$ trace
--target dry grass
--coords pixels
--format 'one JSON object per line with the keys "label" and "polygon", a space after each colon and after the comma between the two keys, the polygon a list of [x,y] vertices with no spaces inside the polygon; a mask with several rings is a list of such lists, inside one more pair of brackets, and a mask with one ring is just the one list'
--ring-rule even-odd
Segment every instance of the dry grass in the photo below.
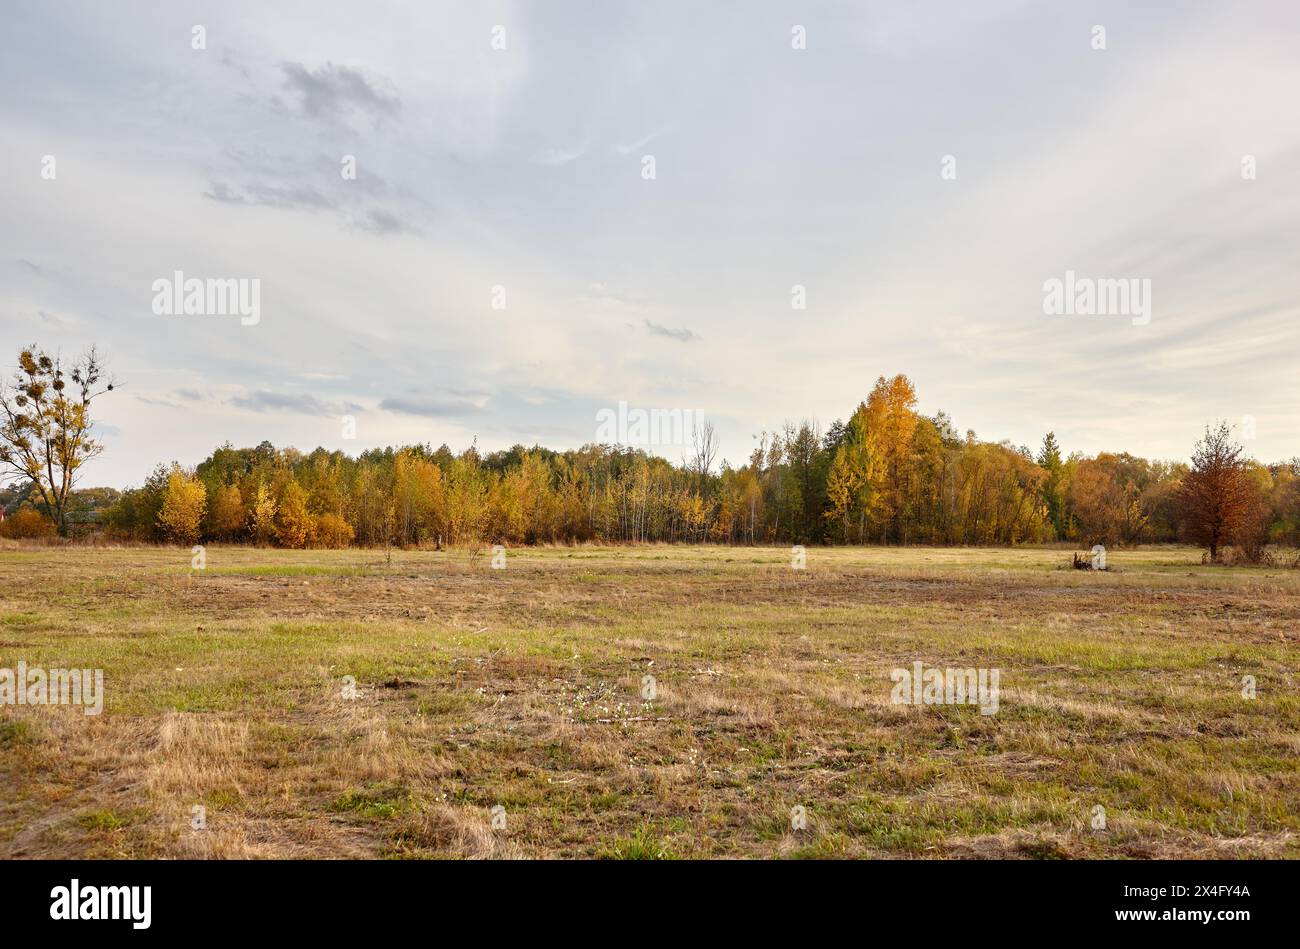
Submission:
{"label": "dry grass", "polygon": [[[1059,550],[810,549],[806,572],[792,571],[783,549],[671,548],[514,550],[504,571],[466,553],[395,552],[391,567],[374,551],[298,552],[209,547],[205,572],[190,575],[188,550],[5,546],[0,553],[0,666],[104,668],[107,706],[98,718],[70,708],[0,707],[0,855],[14,857],[666,857],[915,856],[942,857],[1291,856],[1300,855],[1299,573],[1287,570],[1203,568],[1198,551],[1164,548],[1111,553],[1111,574],[1061,570],[1070,553]],[[1001,711],[989,717],[972,707],[890,705],[890,669],[911,664],[1001,669]],[[793,806],[807,808],[807,830],[790,829]],[[1241,678],[1256,676],[1258,697],[1242,698]],[[645,675],[657,680],[652,703],[639,695]],[[344,676],[356,677],[357,698],[342,698]],[[1096,805],[1106,808],[1106,830],[1090,826]],[[203,807],[207,826],[193,830],[194,807]],[[505,827],[493,827],[493,806],[504,807]]]}

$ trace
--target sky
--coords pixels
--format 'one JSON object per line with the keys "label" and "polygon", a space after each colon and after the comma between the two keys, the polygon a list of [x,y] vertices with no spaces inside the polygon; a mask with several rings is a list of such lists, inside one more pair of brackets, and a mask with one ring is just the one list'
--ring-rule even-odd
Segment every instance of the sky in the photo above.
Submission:
{"label": "sky", "polygon": [[[32,342],[68,357],[96,344],[119,385],[94,404],[104,451],[83,474],[82,485],[137,485],[159,461],[195,465],[223,442],[359,451],[389,444],[576,447],[597,440],[599,412],[619,406],[690,411],[716,425],[723,459],[743,464],[762,433],[794,421],[846,419],[880,375],[908,374],[926,414],[946,410],[960,431],[1034,447],[1052,429],[1064,450],[1185,459],[1206,424],[1226,418],[1261,461],[1300,455],[1300,122],[1300,5],[1291,0],[1223,2],[675,2],[68,2],[7,0],[0,15],[0,363],[9,377],[19,348]],[[1150,321],[1119,314],[1046,314],[1044,283],[1067,276],[1150,283]],[[259,315],[155,313],[155,281],[185,278],[259,280]],[[677,461],[688,449],[668,443],[651,449]]]}

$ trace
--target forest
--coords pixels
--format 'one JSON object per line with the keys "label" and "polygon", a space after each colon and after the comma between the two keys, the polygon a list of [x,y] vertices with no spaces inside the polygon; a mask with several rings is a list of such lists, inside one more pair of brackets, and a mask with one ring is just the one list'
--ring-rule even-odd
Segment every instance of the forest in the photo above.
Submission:
{"label": "forest", "polygon": [[[1124,453],[1066,454],[1050,431],[1036,450],[958,433],[947,414],[921,415],[910,379],[882,377],[849,417],[823,431],[810,421],[763,434],[744,465],[716,464],[711,429],[698,430],[692,455],[676,464],[638,448],[598,443],[560,452],[537,446],[489,452],[417,445],[370,450],[353,457],[338,451],[222,445],[193,469],[160,463],[143,485],[115,494],[89,523],[110,539],[188,544],[212,541],[289,547],[428,546],[478,544],[627,543],[1003,545],[1071,541],[1083,546],[1185,541],[1206,546],[1217,561],[1226,550],[1237,560],[1258,561],[1270,546],[1295,546],[1300,538],[1300,461],[1267,465],[1244,458],[1226,423],[1206,430],[1191,464],[1149,460]],[[3,525],[10,536],[54,532],[37,499]]]}

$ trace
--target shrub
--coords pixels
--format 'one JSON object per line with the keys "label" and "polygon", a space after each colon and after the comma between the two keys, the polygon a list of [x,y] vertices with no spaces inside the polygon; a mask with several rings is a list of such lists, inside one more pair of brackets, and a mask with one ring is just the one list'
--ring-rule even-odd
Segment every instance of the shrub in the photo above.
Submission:
{"label": "shrub", "polygon": [[354,531],[351,525],[340,516],[330,513],[325,513],[315,517],[312,528],[311,539],[311,546],[336,549],[348,546],[354,538]]}
{"label": "shrub", "polygon": [[56,532],[53,522],[30,506],[24,506],[0,524],[0,536],[13,539],[28,538],[41,538],[53,536]]}

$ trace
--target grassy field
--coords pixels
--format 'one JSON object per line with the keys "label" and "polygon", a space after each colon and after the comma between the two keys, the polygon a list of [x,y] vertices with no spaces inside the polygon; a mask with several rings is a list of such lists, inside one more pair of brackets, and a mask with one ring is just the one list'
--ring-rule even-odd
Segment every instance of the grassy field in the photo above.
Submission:
{"label": "grassy field", "polygon": [[[1064,570],[1069,551],[1026,549],[809,549],[806,571],[792,571],[786,549],[653,547],[510,550],[505,570],[489,569],[490,554],[369,551],[288,551],[209,547],[205,571],[191,573],[189,550],[20,548],[0,548],[0,667],[102,667],[107,696],[102,716],[67,707],[0,706],[0,857],[49,857],[1271,857],[1300,857],[1300,571],[1202,567],[1198,550],[1168,548],[1110,552],[1110,573]],[[975,706],[891,704],[890,670],[913,664],[1000,669],[1000,710],[985,717]],[[793,807],[805,808],[807,828],[791,829]],[[643,677],[655,677],[655,699],[642,699]],[[1242,697],[1245,675],[1257,679],[1256,698]],[[206,827],[193,829],[194,807],[204,807]],[[345,676],[355,677],[356,698],[344,698]]]}

